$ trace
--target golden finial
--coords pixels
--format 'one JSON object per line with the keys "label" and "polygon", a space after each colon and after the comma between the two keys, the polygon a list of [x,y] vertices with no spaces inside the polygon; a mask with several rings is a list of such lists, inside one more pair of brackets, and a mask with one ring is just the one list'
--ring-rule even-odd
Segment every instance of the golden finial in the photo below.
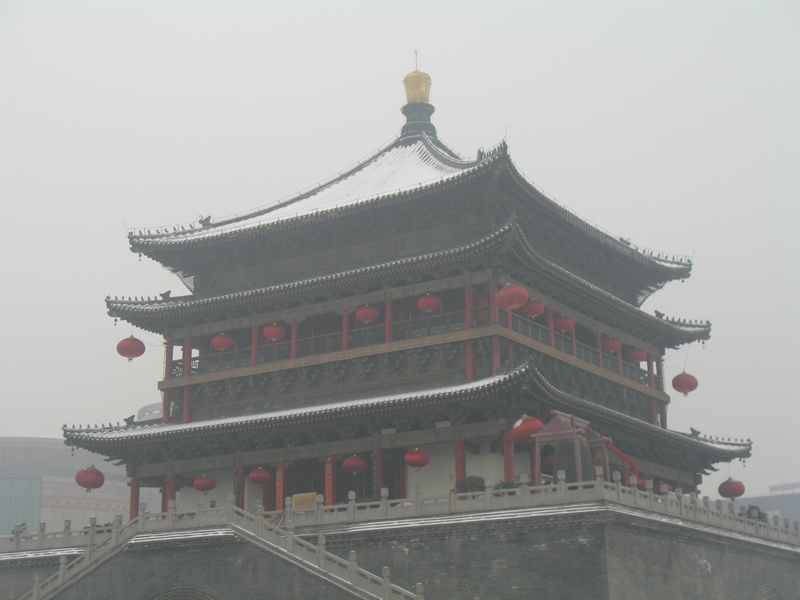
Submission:
{"label": "golden finial", "polygon": [[405,88],[407,100],[408,103],[428,103],[430,99],[430,95],[431,79],[429,75],[418,70],[418,50],[414,49],[415,59],[415,70],[407,75],[403,81]]}

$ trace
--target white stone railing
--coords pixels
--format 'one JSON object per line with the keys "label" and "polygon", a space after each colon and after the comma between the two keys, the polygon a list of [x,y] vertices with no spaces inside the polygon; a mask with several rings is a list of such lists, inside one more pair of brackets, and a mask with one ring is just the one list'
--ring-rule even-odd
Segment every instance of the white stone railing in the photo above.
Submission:
{"label": "white stone railing", "polygon": [[[693,493],[654,491],[650,480],[646,482],[646,491],[638,490],[632,477],[631,486],[623,486],[616,471],[612,482],[603,481],[601,472],[594,481],[566,483],[563,478],[556,483],[534,487],[524,482],[516,488],[462,493],[451,491],[448,496],[426,497],[419,493],[408,499],[388,499],[386,488],[380,500],[356,503],[353,491],[347,504],[324,506],[319,495],[316,507],[310,510],[293,510],[291,498],[286,498],[287,511],[255,511],[267,527],[273,523],[288,529],[308,526],[444,515],[485,511],[549,506],[604,501],[676,518],[790,544],[800,546],[800,524],[774,518],[769,523],[749,518],[743,505],[737,511],[735,502],[710,501],[708,497],[699,498]],[[37,532],[28,534],[17,528],[12,536],[0,536],[0,553],[72,547],[95,547],[109,539],[118,538],[132,525],[122,526],[122,518],[120,514],[113,524],[100,526],[93,519],[88,527],[72,532],[68,521],[63,530],[48,533],[43,522]],[[165,513],[147,513],[145,509],[132,523],[140,522],[138,531],[169,531],[235,523],[228,519],[232,507],[208,508],[201,505],[194,511],[169,510]],[[235,514],[250,514],[235,508]]]}
{"label": "white stone railing", "polygon": [[[144,536],[143,542],[158,539],[160,533],[188,530],[199,530],[222,526],[228,528],[265,550],[279,556],[363,600],[424,600],[424,586],[418,582],[413,593],[391,583],[389,567],[384,567],[380,577],[358,566],[356,552],[351,552],[347,560],[325,550],[325,536],[318,536],[316,545],[297,537],[291,529],[283,529],[267,521],[263,515],[254,515],[235,507],[232,495],[224,508],[205,509],[200,505],[197,511],[184,513],[175,510],[173,501],[166,513],[148,514],[144,504],[137,518],[123,526],[121,514],[117,516],[113,524],[100,529],[93,523],[90,527],[90,533],[80,539],[85,542],[85,551],[78,557],[71,560],[66,556],[61,557],[58,571],[44,581],[35,576],[32,590],[18,600],[47,600],[54,597],[84,574],[114,556],[138,536]],[[65,539],[61,536],[48,538],[46,534],[41,539],[46,540]],[[17,535],[15,541],[21,542],[22,535]]]}

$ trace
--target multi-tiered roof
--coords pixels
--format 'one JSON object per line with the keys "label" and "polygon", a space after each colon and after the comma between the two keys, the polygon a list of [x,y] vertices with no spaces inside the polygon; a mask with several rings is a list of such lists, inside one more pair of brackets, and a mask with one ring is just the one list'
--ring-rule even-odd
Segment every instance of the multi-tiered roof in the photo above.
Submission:
{"label": "multi-tiered roof", "polygon": [[[750,443],[719,443],[665,429],[663,374],[654,375],[652,361],[667,349],[710,337],[710,323],[653,316],[639,308],[645,299],[668,282],[690,276],[690,260],[654,255],[594,227],[544,194],[516,169],[505,143],[465,160],[440,140],[430,120],[433,108],[422,95],[402,108],[407,120],[399,137],[355,166],[302,193],[229,218],[203,218],[189,225],[132,230],[129,234],[131,250],[154,259],[178,275],[191,288],[188,295],[141,299],[106,298],[109,315],[177,341],[281,321],[316,318],[320,314],[382,301],[389,312],[392,299],[475,284],[491,297],[498,283],[515,282],[525,286],[550,307],[586,326],[584,334],[618,338],[631,348],[645,348],[650,356],[649,373],[619,361],[619,377],[604,370],[602,352],[580,354],[573,334],[571,357],[562,357],[529,331],[535,324],[498,323],[496,318],[479,324],[486,329],[471,333],[472,315],[443,333],[430,342],[415,342],[411,332],[403,345],[382,337],[378,348],[330,355],[340,365],[381,353],[386,365],[416,344],[461,347],[494,336],[506,336],[507,355],[518,358],[503,371],[477,369],[477,380],[457,381],[452,368],[443,370],[440,378],[405,375],[392,392],[387,381],[371,386],[369,377],[343,384],[340,389],[284,394],[286,401],[252,399],[232,406],[225,415],[189,423],[140,424],[96,429],[65,428],[67,441],[130,463],[185,457],[211,456],[215,451],[232,454],[245,448],[275,461],[288,446],[311,438],[309,427],[340,429],[315,438],[343,437],[341,430],[367,428],[365,414],[380,424],[380,415],[401,415],[409,421],[418,412],[448,412],[445,407],[463,403],[472,421],[497,419],[498,407],[488,408],[488,399],[512,397],[504,408],[567,411],[594,422],[628,443],[628,451],[656,463],[663,459],[688,473],[699,473],[716,462],[749,455]],[[320,361],[264,363],[253,352],[253,363],[234,364],[228,374],[180,371],[179,378],[161,382],[164,390],[216,382],[313,368]],[[368,450],[374,439],[352,435],[347,451]],[[637,398],[653,401],[652,419],[649,408],[627,408]],[[241,438],[241,448],[231,441],[232,433]],[[521,347],[530,353],[527,362],[520,357]],[[551,322],[550,346],[556,346]],[[580,356],[596,365],[582,365]]]}

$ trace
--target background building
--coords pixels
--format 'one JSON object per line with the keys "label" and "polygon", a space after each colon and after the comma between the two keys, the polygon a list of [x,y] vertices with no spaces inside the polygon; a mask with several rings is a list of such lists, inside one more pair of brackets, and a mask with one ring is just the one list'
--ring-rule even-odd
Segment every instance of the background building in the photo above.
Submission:
{"label": "background building", "polygon": [[[25,523],[27,532],[38,530],[40,521],[46,522],[48,531],[58,530],[66,519],[71,519],[73,529],[86,526],[93,515],[99,523],[111,522],[116,514],[127,514],[129,495],[128,478],[123,467],[106,463],[102,457],[85,450],[67,447],[62,439],[18,437],[0,438],[0,535],[9,535],[16,523]],[[101,469],[105,476],[105,484],[99,489],[87,493],[74,482],[77,471],[92,464]],[[143,496],[143,503],[151,500],[150,496]]]}

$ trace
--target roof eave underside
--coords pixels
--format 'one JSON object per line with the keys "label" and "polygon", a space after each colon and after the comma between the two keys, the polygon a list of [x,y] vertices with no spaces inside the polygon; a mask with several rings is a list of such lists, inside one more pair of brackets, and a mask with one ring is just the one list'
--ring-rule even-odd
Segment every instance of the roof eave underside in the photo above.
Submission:
{"label": "roof eave underside", "polygon": [[550,214],[579,233],[661,275],[662,282],[653,286],[650,292],[660,289],[666,282],[690,277],[692,266],[691,262],[653,256],[644,252],[633,246],[628,241],[624,242],[589,223],[546,194],[524,176],[509,155],[507,163],[507,171],[518,188],[522,192],[538,206],[543,208]]}
{"label": "roof eave underside", "polygon": [[259,431],[301,424],[316,423],[368,414],[434,406],[490,398],[506,392],[524,387],[540,401],[590,421],[597,430],[597,423],[608,423],[679,448],[699,452],[716,462],[750,457],[752,444],[748,443],[709,442],[704,439],[657,427],[606,407],[568,394],[556,388],[529,362],[511,371],[480,381],[426,391],[323,405],[297,410],[184,424],[164,424],[86,429],[63,429],[63,435],[68,444],[102,453],[117,448],[154,444]]}
{"label": "roof eave underside", "polygon": [[752,444],[748,442],[713,442],[697,437],[661,428],[590,401],[569,394],[558,389],[549,382],[540,371],[533,366],[530,366],[531,373],[528,379],[528,389],[538,399],[561,410],[585,419],[595,424],[599,421],[637,432],[642,435],[660,440],[673,446],[701,452],[718,461],[727,461],[739,458],[747,458],[751,455]]}
{"label": "roof eave underside", "polygon": [[158,424],[87,429],[63,428],[63,435],[68,444],[88,449],[102,449],[201,438],[209,436],[258,431],[295,425],[327,421],[355,416],[462,402],[491,397],[522,386],[529,368],[526,364],[517,369],[479,381],[429,390],[321,405],[295,410],[288,410],[244,417],[235,417],[185,424]]}
{"label": "roof eave underside", "polygon": [[209,298],[186,300],[178,298],[150,301],[106,300],[109,315],[126,320],[137,326],[156,332],[154,325],[158,320],[202,313],[293,296],[333,286],[357,283],[384,278],[393,274],[411,272],[444,264],[456,264],[494,252],[501,252],[510,247],[515,258],[528,268],[581,296],[612,309],[627,318],[635,320],[674,341],[673,346],[694,341],[709,339],[711,324],[678,322],[657,318],[599,288],[544,258],[531,247],[514,218],[497,230],[468,244],[445,250],[314,278]]}

